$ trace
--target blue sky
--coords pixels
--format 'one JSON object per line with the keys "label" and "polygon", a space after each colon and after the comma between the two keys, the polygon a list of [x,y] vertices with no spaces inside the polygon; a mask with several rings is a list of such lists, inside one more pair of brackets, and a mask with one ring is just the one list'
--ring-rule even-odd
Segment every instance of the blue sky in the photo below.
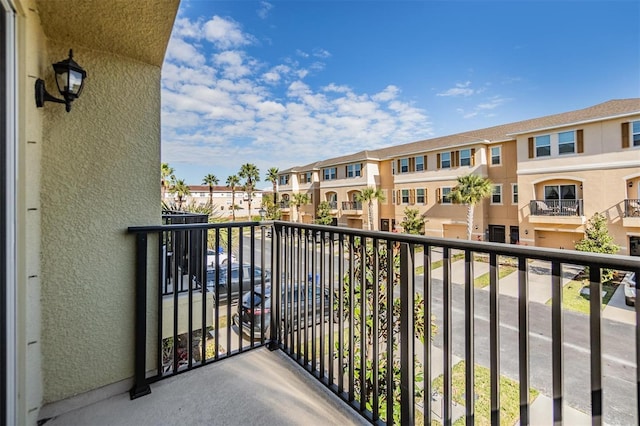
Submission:
{"label": "blue sky", "polygon": [[308,1],[245,1],[182,0],[165,60],[162,75],[162,160],[174,167],[176,176],[190,184],[200,184],[205,174],[214,173],[222,183],[245,163],[255,163],[261,171],[261,188],[271,187],[263,180],[268,167],[285,168],[368,149],[404,143],[583,108],[612,99],[640,97],[640,2],[635,0],[579,1]]}

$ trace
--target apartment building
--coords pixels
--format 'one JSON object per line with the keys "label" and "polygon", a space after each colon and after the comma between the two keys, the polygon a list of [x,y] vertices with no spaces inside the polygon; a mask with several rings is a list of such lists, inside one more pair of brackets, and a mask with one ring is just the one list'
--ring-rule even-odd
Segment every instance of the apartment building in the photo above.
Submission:
{"label": "apartment building", "polygon": [[[236,216],[240,217],[249,215],[249,197],[248,193],[241,188],[236,188],[234,194],[229,186],[214,186],[211,194],[208,185],[188,185],[190,193],[182,201],[182,207],[193,206],[199,207],[208,205],[211,202],[216,212],[224,216],[232,216],[232,205],[236,205]],[[258,215],[262,204],[263,191],[255,189],[252,194],[251,201],[251,215]],[[164,196],[164,200],[167,205],[178,205],[179,201],[177,196],[169,191],[165,191]]]}
{"label": "apartment building", "polygon": [[489,241],[557,248],[573,249],[577,241],[583,238],[587,222],[596,212],[607,216],[609,231],[619,246],[621,254],[640,255],[640,98],[609,101],[584,109],[476,130],[328,159],[281,172],[281,177],[290,176],[279,191],[288,198],[302,190],[298,183],[299,176],[308,174],[313,179],[305,188],[319,188],[319,196],[305,209],[304,222],[311,222],[318,203],[325,200],[332,204],[335,224],[366,229],[368,210],[355,201],[358,193],[367,186],[382,189],[386,201],[374,203],[374,229],[391,231],[404,219],[406,207],[417,209],[425,219],[425,236],[466,239],[467,207],[452,203],[448,196],[459,176],[473,173],[490,179],[493,187],[492,195],[475,207],[471,238]]}

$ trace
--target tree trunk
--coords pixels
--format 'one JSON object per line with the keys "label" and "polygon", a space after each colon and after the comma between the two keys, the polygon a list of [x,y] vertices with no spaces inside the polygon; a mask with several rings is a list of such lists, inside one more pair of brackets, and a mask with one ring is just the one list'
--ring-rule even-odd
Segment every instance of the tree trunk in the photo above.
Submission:
{"label": "tree trunk", "polygon": [[232,211],[232,221],[236,222],[235,221],[235,192],[236,191],[232,190],[232,203],[231,207]]}
{"label": "tree trunk", "polygon": [[368,219],[369,225],[369,230],[373,230],[373,205],[372,201],[369,201],[368,205],[369,209],[369,215]]}
{"label": "tree trunk", "polygon": [[469,203],[467,213],[467,239],[470,240],[472,239],[472,235],[473,219],[474,205]]}

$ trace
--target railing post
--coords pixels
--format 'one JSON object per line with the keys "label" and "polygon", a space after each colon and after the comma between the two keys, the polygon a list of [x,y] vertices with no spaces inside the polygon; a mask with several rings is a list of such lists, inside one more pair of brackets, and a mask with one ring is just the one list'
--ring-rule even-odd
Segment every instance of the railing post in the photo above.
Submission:
{"label": "railing post", "polygon": [[414,394],[414,361],[413,357],[414,351],[414,320],[413,316],[414,308],[413,280],[411,279],[413,270],[413,260],[410,255],[409,245],[402,242],[400,250],[400,286],[401,310],[400,315],[401,371],[401,424],[414,424],[415,417],[414,414]]}
{"label": "railing post", "polygon": [[135,399],[150,394],[151,390],[149,385],[146,380],[146,366],[145,362],[146,354],[146,300],[147,296],[146,291],[147,269],[147,232],[141,232],[136,234],[136,269],[135,278],[136,291],[135,300],[134,365],[134,385],[130,391],[130,398]]}
{"label": "railing post", "polygon": [[279,337],[280,335],[279,326],[281,322],[281,310],[283,306],[281,302],[281,284],[280,286],[281,274],[280,270],[281,264],[281,233],[282,227],[278,225],[272,225],[271,255],[272,267],[271,312],[269,329],[270,333],[268,347],[272,351],[279,348]]}

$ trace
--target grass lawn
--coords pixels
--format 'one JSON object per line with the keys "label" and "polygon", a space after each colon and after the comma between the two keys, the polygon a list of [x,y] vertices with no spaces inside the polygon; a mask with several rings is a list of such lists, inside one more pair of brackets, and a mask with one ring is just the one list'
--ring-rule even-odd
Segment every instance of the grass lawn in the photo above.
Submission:
{"label": "grass lawn", "polygon": [[[439,268],[443,266],[443,260],[439,260],[431,263],[431,270],[433,270]],[[451,261],[455,262],[459,260],[464,259],[465,256],[464,253],[459,253],[452,256]],[[418,276],[424,274],[424,266],[422,265],[415,268],[415,272]]]}
{"label": "grass lawn", "polygon": [[[481,366],[475,365],[475,384],[476,402],[475,400],[476,425],[491,425],[490,404],[490,376],[489,369]],[[501,375],[500,380],[500,423],[503,425],[513,425],[519,418],[519,383]],[[453,393],[452,397],[453,401],[460,405],[465,405],[465,362],[461,361],[453,367],[452,387]],[[443,386],[443,375],[436,377],[432,384],[433,389],[442,394]],[[529,398],[531,402],[538,396],[539,392],[534,389],[530,389]],[[455,422],[454,425],[464,425],[465,421],[464,416]]]}
{"label": "grass lawn", "polygon": [[[474,288],[484,288],[490,284],[490,273],[488,272],[475,278],[474,283]],[[516,267],[503,265],[499,267],[499,271],[498,273],[499,279],[501,279],[516,271],[517,269]]]}
{"label": "grass lawn", "polygon": [[[583,287],[589,287],[589,282],[588,278],[582,278],[579,276],[569,282],[563,287],[562,304],[563,308],[586,314],[590,314],[590,307],[589,296],[580,293]],[[605,293],[602,299],[602,309],[604,309],[613,295],[622,277],[603,283],[602,285],[602,289]],[[550,305],[552,304],[551,299],[545,304]]]}

